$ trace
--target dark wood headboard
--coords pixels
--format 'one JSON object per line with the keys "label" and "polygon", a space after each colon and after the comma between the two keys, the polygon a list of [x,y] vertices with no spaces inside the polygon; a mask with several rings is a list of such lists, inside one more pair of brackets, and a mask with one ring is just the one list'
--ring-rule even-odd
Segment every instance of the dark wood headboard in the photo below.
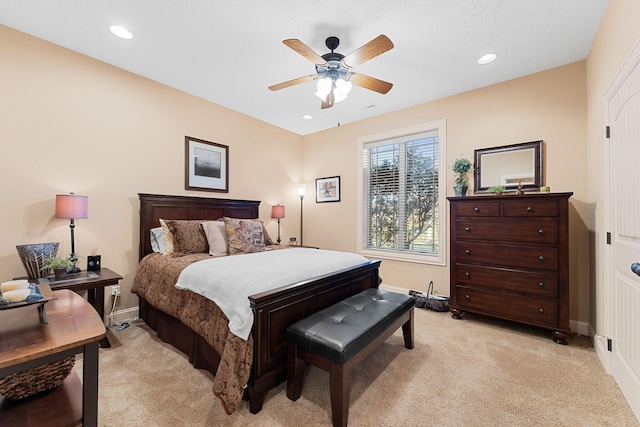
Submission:
{"label": "dark wood headboard", "polygon": [[139,193],[140,207],[140,236],[139,259],[152,252],[150,234],[150,229],[160,226],[159,219],[192,220],[216,220],[225,216],[236,218],[245,218],[249,219],[258,218],[260,201],[239,200],[182,196],[143,194]]}

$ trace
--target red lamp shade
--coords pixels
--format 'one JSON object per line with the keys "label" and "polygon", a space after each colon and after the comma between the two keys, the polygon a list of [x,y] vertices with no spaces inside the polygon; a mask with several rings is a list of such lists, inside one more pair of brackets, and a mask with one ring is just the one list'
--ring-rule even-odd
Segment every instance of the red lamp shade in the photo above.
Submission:
{"label": "red lamp shade", "polygon": [[73,194],[66,194],[62,195],[56,195],[55,212],[55,216],[58,218],[83,219],[88,218],[88,196],[77,195]]}
{"label": "red lamp shade", "polygon": [[271,217],[280,219],[281,218],[285,218],[285,207],[280,205],[275,205],[277,206],[272,206],[272,210]]}

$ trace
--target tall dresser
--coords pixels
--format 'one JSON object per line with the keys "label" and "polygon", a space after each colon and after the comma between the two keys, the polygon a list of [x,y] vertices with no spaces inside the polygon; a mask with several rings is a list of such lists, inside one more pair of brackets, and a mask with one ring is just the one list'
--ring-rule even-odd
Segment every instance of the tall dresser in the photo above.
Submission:
{"label": "tall dresser", "polygon": [[568,222],[568,200],[573,193],[537,193],[521,195],[450,197],[450,229],[451,243],[450,266],[450,304],[452,317],[459,319],[464,312],[472,312],[550,329],[556,343],[567,344],[566,339],[570,336],[569,319]]}

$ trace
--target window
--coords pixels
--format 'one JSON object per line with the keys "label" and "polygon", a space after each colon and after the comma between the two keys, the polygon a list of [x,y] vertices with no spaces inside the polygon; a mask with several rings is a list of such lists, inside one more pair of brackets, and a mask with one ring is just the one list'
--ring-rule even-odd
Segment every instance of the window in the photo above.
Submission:
{"label": "window", "polygon": [[444,251],[441,221],[444,217],[445,207],[443,185],[445,174],[442,170],[444,122],[439,122],[381,135],[366,137],[360,140],[362,156],[361,213],[361,232],[359,238],[359,249],[362,253],[375,256],[440,264],[444,264]]}

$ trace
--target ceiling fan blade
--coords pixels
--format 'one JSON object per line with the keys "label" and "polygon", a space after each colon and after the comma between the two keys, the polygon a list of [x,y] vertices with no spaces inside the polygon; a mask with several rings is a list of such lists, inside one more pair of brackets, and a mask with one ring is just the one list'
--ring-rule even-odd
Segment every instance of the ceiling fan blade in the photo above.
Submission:
{"label": "ceiling fan blade", "polygon": [[357,66],[393,48],[394,46],[390,39],[384,35],[380,35],[353,52],[342,58],[340,62],[343,67],[350,68]]}
{"label": "ceiling fan blade", "polygon": [[306,82],[314,79],[318,76],[314,74],[315,75],[310,75],[301,77],[284,82],[274,85],[273,85],[268,88],[272,91],[275,91]]}
{"label": "ceiling fan blade", "polygon": [[385,94],[389,92],[393,86],[393,84],[382,80],[361,74],[357,73],[352,73],[349,79],[352,83],[358,86],[383,94]]}
{"label": "ceiling fan blade", "polygon": [[325,109],[330,108],[334,106],[335,99],[335,95],[332,89],[327,96],[325,101],[323,101],[321,105],[321,109]]}
{"label": "ceiling fan blade", "polygon": [[312,62],[317,65],[325,65],[328,63],[323,58],[299,40],[297,39],[287,39],[283,41],[283,45],[284,44]]}

